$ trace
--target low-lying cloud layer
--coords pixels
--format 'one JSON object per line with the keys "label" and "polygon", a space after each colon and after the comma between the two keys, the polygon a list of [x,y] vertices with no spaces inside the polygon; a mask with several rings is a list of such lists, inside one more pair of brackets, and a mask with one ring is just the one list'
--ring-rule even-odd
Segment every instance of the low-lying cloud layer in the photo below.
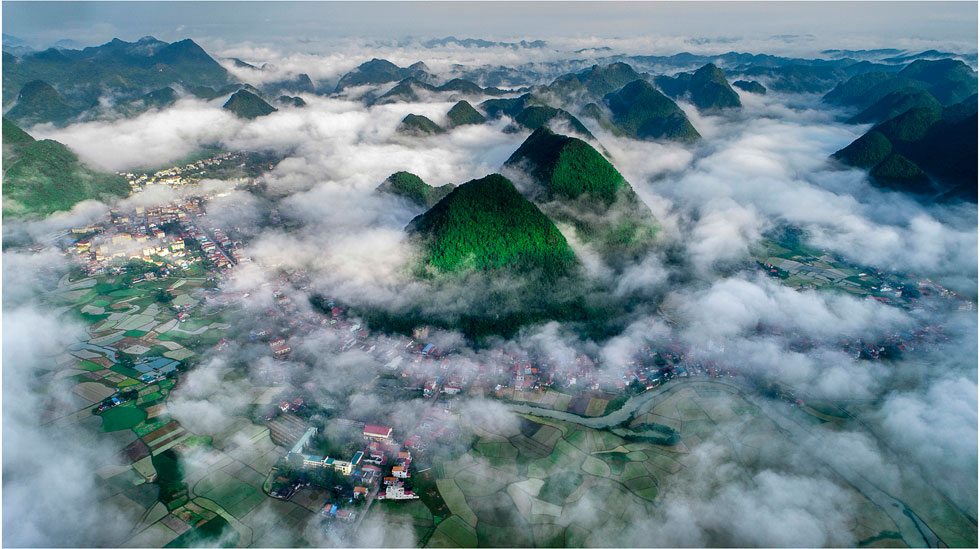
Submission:
{"label": "low-lying cloud layer", "polygon": [[[612,544],[679,546],[726,545],[812,546],[857,544],[851,521],[857,503],[836,469],[854,470],[889,491],[902,482],[909,460],[964,511],[976,518],[977,312],[908,311],[843,293],[793,290],[746,268],[765,234],[782,225],[795,225],[809,235],[809,243],[863,266],[927,275],[975,300],[977,277],[976,205],[925,205],[869,185],[865,172],[842,167],[827,158],[867,129],[841,124],[842,113],[819,103],[819,97],[771,93],[761,98],[742,93],[743,110],[706,116],[681,103],[704,140],[695,146],[632,141],[590,127],[661,224],[664,238],[654,251],[619,270],[596,263],[589,270],[617,297],[633,297],[637,303],[618,322],[618,335],[604,339],[584,337],[573,325],[553,322],[525,328],[511,340],[493,342],[502,349],[540,353],[570,363],[579,352],[601,359],[601,367],[619,373],[635,352],[647,345],[683,344],[694,357],[726,363],[747,376],[794,387],[809,397],[860,402],[862,424],[842,433],[820,430],[828,451],[821,466],[804,465],[807,447],[789,443],[747,468],[717,441],[707,441],[691,457],[690,475],[678,477],[663,495],[659,527],[645,517],[632,517],[636,531],[610,533]],[[395,170],[411,171],[431,185],[458,184],[497,171],[527,134],[506,132],[507,119],[416,140],[394,132],[406,113],[422,114],[441,124],[452,102],[403,103],[366,107],[361,101],[303,94],[306,106],[243,122],[220,108],[223,98],[209,102],[185,97],[169,108],[127,120],[86,122],[63,128],[35,128],[38,137],[60,140],[89,162],[114,171],[166,165],[204,145],[218,144],[229,150],[273,150],[289,156],[262,178],[262,197],[236,190],[207,204],[208,217],[219,227],[252,226],[247,252],[255,262],[237,267],[221,289],[250,294],[239,301],[235,329],[241,334],[263,326],[272,300],[267,288],[283,270],[307,269],[315,291],[351,305],[454,315],[481,305],[487,291],[521,282],[475,276],[437,287],[414,280],[406,267],[413,251],[402,229],[421,210],[373,189]],[[50,353],[82,333],[37,300],[44,277],[27,276],[43,264],[56,279],[68,269],[60,255],[4,252],[4,442],[10,452],[4,462],[4,525],[15,544],[54,545],[66,542],[97,545],[122,535],[112,530],[98,535],[89,502],[98,490],[91,473],[120,449],[92,434],[84,441],[51,425],[35,426],[40,399],[29,398],[33,368],[51,370]],[[238,340],[222,355],[208,358],[185,378],[170,404],[170,413],[192,432],[211,435],[226,434],[248,406],[249,375],[271,362],[262,350]],[[295,336],[289,343],[303,357],[319,402],[358,416],[383,407],[397,408],[408,424],[423,413],[410,403],[388,403],[363,388],[383,364],[357,349],[339,352],[334,334],[325,330]],[[257,84],[307,72],[316,80],[332,80],[359,63],[347,54],[328,56],[279,54],[275,50],[228,46],[225,55],[276,65],[267,72],[231,68],[236,77]],[[855,361],[839,345],[846,340],[871,341],[926,325],[943,325],[950,340],[932,354],[894,361]],[[71,212],[5,229],[5,237],[35,239],[105,213],[105,205],[82,203]],[[513,428],[514,416],[490,399],[463,402],[461,413],[496,432]],[[471,347],[456,333],[442,333],[461,368],[470,368],[488,351]],[[122,202],[123,206],[169,202],[173,191],[152,189]],[[397,532],[366,529],[357,544],[374,545],[399,537]],[[32,462],[34,455],[73,455],[69,470]],[[260,225],[270,207],[294,225],[290,231]],[[403,66],[426,56],[424,51],[408,50],[389,58]],[[453,63],[490,63],[483,52],[465,51]],[[519,51],[492,62],[520,64],[540,54]],[[67,340],[37,342],[32,333],[64,333]],[[310,532],[306,539],[319,544],[350,543]],[[448,73],[452,68],[425,58],[433,71]],[[807,341],[808,351],[793,350],[791,342]],[[303,294],[291,298],[306,309]]]}

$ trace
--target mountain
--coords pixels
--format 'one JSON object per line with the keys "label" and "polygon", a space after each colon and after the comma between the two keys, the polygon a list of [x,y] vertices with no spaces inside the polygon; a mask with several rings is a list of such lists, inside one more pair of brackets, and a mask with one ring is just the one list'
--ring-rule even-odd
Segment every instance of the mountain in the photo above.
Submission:
{"label": "mountain", "polygon": [[727,82],[724,72],[713,64],[709,63],[700,68],[692,74],[680,74],[674,77],[663,76],[655,78],[655,84],[667,95],[675,99],[690,93],[691,102],[701,111],[707,111],[740,107],[741,102],[737,94]]}
{"label": "mountain", "polygon": [[261,89],[270,96],[304,93],[315,94],[315,86],[308,74],[302,73],[293,78],[261,85]]}
{"label": "mountain", "polygon": [[850,76],[846,69],[835,66],[817,66],[798,64],[793,64],[775,67],[756,66],[740,71],[746,77],[763,81],[769,90],[798,93],[822,93],[826,92]]}
{"label": "mountain", "polygon": [[419,177],[409,172],[399,171],[389,176],[375,191],[385,193],[406,198],[418,206],[425,208],[430,208],[454,189],[454,185],[448,184],[436,188],[428,185]]}
{"label": "mountain", "polygon": [[571,223],[582,240],[596,244],[608,258],[615,258],[626,252],[636,252],[651,243],[658,225],[652,213],[635,193],[630,185],[608,160],[586,142],[572,137],[556,134],[542,126],[528,137],[504,164],[504,171],[515,170],[526,173],[531,177],[533,184],[521,187],[526,195],[554,219]]}
{"label": "mountain", "polygon": [[244,89],[241,89],[234,93],[222,107],[232,112],[239,118],[252,119],[270,114],[278,110],[270,105],[257,95]]}
{"label": "mountain", "polygon": [[8,63],[6,57],[3,66],[3,102],[6,106],[14,100],[13,94],[27,83],[34,80],[43,80],[62,91],[68,104],[79,111],[97,105],[99,97],[109,91],[125,99],[145,94],[149,90],[178,85],[188,88],[196,86],[221,86],[229,81],[229,73],[194,42],[188,39],[168,44],[151,37],[145,37],[135,42],[127,42],[117,39],[102,45],[78,50],[52,48],[44,51],[24,55],[14,63]]}
{"label": "mountain", "polygon": [[767,90],[762,84],[757,81],[738,80],[738,81],[733,82],[732,86],[747,92],[762,95],[766,94]]}
{"label": "mountain", "polygon": [[491,118],[497,118],[504,115],[515,117],[529,105],[541,104],[541,102],[529,93],[525,94],[515,98],[490,99],[480,103],[479,107]]}
{"label": "mountain", "polygon": [[396,131],[402,134],[416,136],[430,135],[443,133],[445,130],[428,118],[422,115],[408,114],[400,123]]}
{"label": "mountain", "polygon": [[23,87],[17,97],[16,104],[4,115],[13,122],[26,126],[32,126],[37,124],[50,122],[56,125],[63,125],[78,113],[67,104],[59,93],[49,83],[39,80],[28,83]]}
{"label": "mountain", "polygon": [[306,102],[299,96],[293,97],[285,95],[277,97],[277,102],[282,105],[286,106],[290,106],[300,108],[306,106]]}
{"label": "mountain", "polygon": [[460,100],[447,112],[448,127],[453,128],[465,125],[478,124],[483,124],[487,119],[475,109],[471,104],[464,100]]}
{"label": "mountain", "polygon": [[526,129],[535,130],[544,127],[553,128],[551,129],[566,127],[576,134],[595,140],[594,135],[575,117],[563,109],[546,106],[534,105],[525,108],[515,118],[515,122]]}
{"label": "mountain", "polygon": [[178,96],[177,92],[171,87],[167,87],[151,92],[136,98],[119,102],[116,106],[115,111],[127,117],[136,116],[151,109],[162,109],[174,104],[177,100]]}
{"label": "mountain", "polygon": [[927,107],[916,107],[877,125],[866,134],[832,156],[846,165],[869,169],[873,183],[898,190],[923,195],[941,195],[977,202],[977,145],[977,94],[965,100],[938,111]]}
{"label": "mountain", "polygon": [[594,65],[590,68],[577,73],[563,75],[554,80],[547,88],[550,92],[555,94],[564,100],[574,100],[577,95],[585,95],[590,98],[597,99],[621,88],[630,82],[644,78],[629,65],[620,61],[606,66]]}
{"label": "mountain", "polygon": [[927,85],[927,91],[944,105],[949,105],[963,101],[978,91],[977,73],[962,61],[955,59],[943,59],[939,60],[916,60],[898,73],[899,77],[922,82]]}
{"label": "mountain", "polygon": [[423,63],[419,66],[414,65],[408,68],[402,68],[386,60],[374,58],[370,61],[363,63],[353,70],[345,74],[339,81],[334,92],[340,92],[349,87],[372,84],[382,84],[390,82],[398,82],[410,77],[423,81],[428,80],[429,76]]}
{"label": "mountain", "polygon": [[644,80],[636,80],[623,87],[620,91],[609,94],[603,100],[611,113],[611,120],[625,135],[640,139],[665,139],[686,142],[692,142],[700,139],[700,135],[690,123],[682,110],[672,101]]}
{"label": "mountain", "polygon": [[547,42],[540,40],[529,41],[522,40],[516,43],[512,42],[500,42],[469,38],[463,39],[459,39],[453,36],[449,36],[441,39],[433,39],[423,42],[422,45],[427,48],[446,46],[450,44],[467,48],[480,48],[505,47],[514,49],[523,48],[544,48]]}
{"label": "mountain", "polygon": [[481,179],[473,180],[461,185],[423,214],[413,219],[406,229],[420,247],[423,269],[430,273],[449,273],[474,269],[482,271],[505,270],[520,273],[538,273],[548,279],[564,276],[572,272],[577,263],[575,255],[562,234],[550,219],[520,193],[508,179],[498,174],[491,174]]}
{"label": "mountain", "polygon": [[52,140],[37,141],[9,120],[3,117],[2,124],[3,158],[3,215],[47,214],[60,210],[68,210],[75,204],[84,200],[127,196],[131,190],[128,182],[121,176],[94,171],[83,165],[76,155],[62,144]]}
{"label": "mountain", "polygon": [[913,108],[925,108],[941,112],[943,108],[942,104],[932,96],[929,92],[913,87],[890,93],[861,112],[848,120],[848,123],[854,123],[858,124],[880,122],[893,118]]}
{"label": "mountain", "polygon": [[833,104],[866,108],[879,101],[889,94],[910,88],[917,88],[926,91],[945,106],[960,102],[977,92],[977,74],[971,68],[961,61],[952,59],[915,61],[897,73],[881,72],[873,72],[857,75],[839,84],[823,97],[826,102]]}
{"label": "mountain", "polygon": [[485,95],[498,95],[506,92],[495,88],[482,88],[476,84],[465,79],[455,78],[439,86],[435,86],[422,81],[414,77],[410,77],[403,80],[390,90],[374,100],[373,104],[387,104],[401,101],[410,102],[420,101],[419,91],[448,94],[450,100],[461,97],[477,97]]}

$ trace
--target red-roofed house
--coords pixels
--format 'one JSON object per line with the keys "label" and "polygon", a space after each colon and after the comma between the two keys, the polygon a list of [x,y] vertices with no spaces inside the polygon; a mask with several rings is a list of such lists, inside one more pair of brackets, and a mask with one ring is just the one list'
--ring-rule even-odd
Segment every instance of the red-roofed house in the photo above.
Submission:
{"label": "red-roofed house", "polygon": [[363,436],[367,439],[383,441],[387,441],[390,437],[393,429],[389,427],[369,424],[364,427]]}

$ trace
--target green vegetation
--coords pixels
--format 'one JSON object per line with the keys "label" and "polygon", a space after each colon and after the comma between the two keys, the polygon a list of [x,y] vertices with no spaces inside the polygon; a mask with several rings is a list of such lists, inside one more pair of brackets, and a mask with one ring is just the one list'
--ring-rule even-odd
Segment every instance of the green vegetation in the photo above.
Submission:
{"label": "green vegetation", "polygon": [[865,168],[871,168],[885,159],[891,153],[892,144],[884,135],[876,131],[870,131],[843,149],[834,153],[834,157],[851,166]]}
{"label": "green vegetation", "polygon": [[187,486],[183,483],[184,471],[180,464],[178,454],[171,449],[152,456],[151,461],[157,473],[154,483],[160,487],[159,500],[171,508],[184,502],[188,495]]}
{"label": "green vegetation", "polygon": [[566,101],[573,99],[575,95],[583,92],[596,99],[621,88],[629,83],[642,78],[629,64],[619,62],[611,64],[604,67],[597,65],[576,74],[563,75],[552,82],[548,87],[549,91]]}
{"label": "green vegetation", "polygon": [[546,199],[562,198],[574,200],[585,195],[608,206],[614,202],[621,191],[629,186],[623,177],[606,159],[587,143],[578,139],[557,134],[546,128],[538,128],[512,155],[504,165],[530,168],[530,174],[543,185]]}
{"label": "green vegetation", "polygon": [[872,181],[888,188],[922,194],[927,194],[937,190],[946,198],[977,201],[977,100],[974,94],[962,102],[940,110],[927,107],[915,107],[878,125],[868,133],[834,155],[843,162],[856,167],[871,168]]}
{"label": "green vegetation", "polygon": [[551,475],[547,478],[538,495],[539,499],[558,505],[563,505],[565,501],[583,482],[583,478],[581,474],[573,471],[563,471]]}
{"label": "green vegetation", "polygon": [[386,179],[375,191],[382,193],[388,193],[405,197],[420,207],[429,208],[451,192],[455,187],[451,183],[437,188],[429,186],[419,177],[409,172],[401,171],[393,174]]}
{"label": "green vegetation", "polygon": [[161,109],[169,106],[175,103],[178,97],[176,91],[170,87],[166,87],[161,89],[155,90],[143,96],[120,102],[116,105],[115,110],[125,116],[135,116],[151,109]]}
{"label": "green vegetation", "polygon": [[414,219],[407,228],[422,248],[426,270],[433,269],[437,272],[451,272],[471,269],[484,270],[507,269],[521,272],[540,271],[546,278],[569,274],[577,261],[568,243],[551,221],[535,206],[522,196],[509,180],[498,174],[493,174],[481,179],[468,182],[458,187],[426,213]]}
{"label": "green vegetation", "polygon": [[239,118],[252,119],[270,114],[278,110],[270,105],[257,95],[244,89],[241,89],[234,93],[222,107],[232,112]]}
{"label": "green vegetation", "polygon": [[407,78],[424,74],[424,65],[402,68],[386,60],[376,58],[362,64],[342,77],[337,84],[336,91],[339,92],[346,88],[369,84],[379,84],[400,81]]}
{"label": "green vegetation", "polygon": [[732,87],[733,86],[747,92],[757,94],[763,95],[767,93],[767,89],[762,84],[757,81],[738,80],[738,81],[733,82]]}
{"label": "green vegetation", "polygon": [[941,104],[928,92],[915,88],[905,88],[905,89],[890,93],[860,113],[850,119],[848,123],[867,123],[885,121],[904,113],[913,108],[925,108],[941,113],[943,108]]}
{"label": "green vegetation", "polygon": [[929,180],[925,173],[915,164],[899,154],[892,153],[870,171],[872,177],[881,184],[912,192],[927,192],[929,188]]}
{"label": "green vegetation", "polygon": [[953,59],[943,59],[941,60],[916,60],[898,73],[899,77],[924,83],[930,93],[944,105],[948,105],[960,102],[978,92],[977,73],[961,60]]}
{"label": "green vegetation", "polygon": [[217,543],[221,543],[220,547],[229,548],[237,546],[239,535],[222,516],[218,515],[205,522],[199,523],[192,529],[179,536],[163,547],[170,548],[182,548],[215,547]]}
{"label": "green vegetation", "polygon": [[[572,223],[584,241],[598,243],[603,251],[619,252],[634,251],[649,244],[656,231],[656,220],[615,167],[590,145],[578,139],[556,134],[545,128],[538,128],[506,162],[505,166],[526,170],[541,186],[540,192],[531,192],[556,219]],[[560,207],[548,204],[556,199]]]}
{"label": "green vegetation", "polygon": [[440,126],[425,116],[412,114],[408,114],[401,122],[397,129],[398,132],[406,135],[419,136],[429,135],[443,133],[444,131]]}
{"label": "green vegetation", "polygon": [[52,140],[37,141],[4,117],[3,122],[3,154],[4,166],[2,194],[4,215],[48,214],[54,211],[70,209],[74,204],[84,200],[127,196],[131,190],[125,178],[112,174],[106,174],[94,171],[84,166],[75,154],[62,144]]}
{"label": "green vegetation", "polygon": [[451,128],[467,125],[476,124],[482,124],[486,120],[484,116],[477,111],[471,104],[464,100],[460,100],[447,112],[448,126]]}
{"label": "green vegetation", "polygon": [[141,423],[145,419],[146,415],[144,411],[132,405],[118,405],[101,414],[103,421],[102,430],[108,432],[131,429]]}
{"label": "green vegetation", "polygon": [[56,125],[63,125],[77,113],[68,105],[57,91],[47,82],[40,80],[36,80],[27,83],[21,90],[17,97],[17,103],[3,116],[17,123],[27,126],[50,122]]}
{"label": "green vegetation", "polygon": [[3,103],[6,107],[12,103],[18,91],[31,81],[42,80],[59,89],[72,91],[69,103],[78,108],[88,108],[98,103],[98,99],[108,91],[115,95],[132,97],[176,84],[189,88],[200,86],[221,86],[228,82],[229,75],[226,70],[190,39],[168,44],[150,37],[146,37],[135,42],[127,42],[116,39],[101,46],[76,50],[60,51],[53,48],[40,52],[24,54],[20,59],[4,51],[3,76]]}
{"label": "green vegetation", "polygon": [[565,110],[546,106],[533,105],[527,107],[518,114],[515,118],[515,122],[528,129],[535,130],[539,128],[562,124],[567,125],[573,132],[591,139],[596,139],[583,124],[576,118]]}
{"label": "green vegetation", "polygon": [[729,85],[725,77],[724,72],[713,64],[709,63],[699,69],[692,74],[680,74],[674,77],[662,76],[655,79],[657,86],[669,96],[676,99],[689,93],[692,103],[701,111],[740,107],[741,103],[737,93]]}
{"label": "green vegetation", "polygon": [[607,95],[604,100],[612,115],[612,121],[625,135],[640,139],[666,139],[684,142],[692,142],[700,139],[700,135],[690,123],[682,110],[672,101],[644,80],[635,80],[615,93]]}

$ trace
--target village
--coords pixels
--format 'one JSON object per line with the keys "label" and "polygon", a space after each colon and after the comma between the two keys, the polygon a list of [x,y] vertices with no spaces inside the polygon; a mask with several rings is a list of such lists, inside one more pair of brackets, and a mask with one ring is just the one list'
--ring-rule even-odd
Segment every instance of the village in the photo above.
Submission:
{"label": "village", "polygon": [[[573,354],[545,356],[511,348],[488,348],[477,352],[439,346],[445,339],[437,328],[418,326],[411,334],[377,333],[359,319],[356,310],[333,298],[315,293],[310,274],[303,270],[285,271],[259,291],[268,292],[272,305],[247,322],[241,338],[230,336],[235,310],[247,299],[258,297],[221,283],[236,277],[234,266],[249,262],[247,237],[214,227],[207,215],[207,202],[213,195],[189,196],[162,206],[110,210],[102,220],[57,236],[55,242],[74,263],[72,280],[63,281],[65,294],[78,294],[81,315],[89,322],[92,339],[68,350],[85,368],[75,392],[93,402],[92,413],[100,416],[114,429],[132,429],[140,436],[126,452],[148,481],[155,481],[160,457],[191,450],[201,439],[167,417],[164,404],[184,371],[194,366],[201,352],[220,353],[235,345],[250,345],[271,359],[253,361],[245,371],[254,384],[281,398],[262,404],[251,421],[265,426],[275,448],[254,467],[268,472],[261,491],[273,498],[315,507],[325,526],[348,535],[356,530],[374,501],[396,504],[422,498],[414,480],[443,458],[436,453],[461,437],[459,398],[485,397],[591,418],[613,413],[633,396],[660,387],[675,378],[734,378],[740,375],[737,365],[726,361],[719,349],[699,349],[673,338],[639,348],[622,364],[604,364],[597,355]],[[310,374],[316,359],[301,351],[300,341],[318,330],[330,331],[336,355],[352,351],[374,359],[374,378],[362,389],[385,399],[422,402],[424,411],[411,423],[395,430],[386,411],[353,418],[316,402],[317,385]],[[941,299],[941,306],[972,307],[971,303],[929,281],[903,275],[902,284],[886,277],[896,276],[869,269],[877,284],[868,299],[917,305]],[[892,354],[931,348],[947,340],[940,325],[890,334],[881,341],[845,340],[836,344],[856,360],[879,360]],[[780,336],[792,350],[804,351],[816,343],[783,335],[778,327],[759,325],[755,331],[762,336]],[[176,515],[194,507],[179,490],[161,496]],[[794,391],[781,388],[770,393],[797,407],[807,405]],[[787,264],[774,261],[762,265],[769,275],[778,277]],[[157,172],[159,183],[183,171]],[[881,299],[890,291],[896,299]],[[325,497],[311,500],[312,492]]]}

